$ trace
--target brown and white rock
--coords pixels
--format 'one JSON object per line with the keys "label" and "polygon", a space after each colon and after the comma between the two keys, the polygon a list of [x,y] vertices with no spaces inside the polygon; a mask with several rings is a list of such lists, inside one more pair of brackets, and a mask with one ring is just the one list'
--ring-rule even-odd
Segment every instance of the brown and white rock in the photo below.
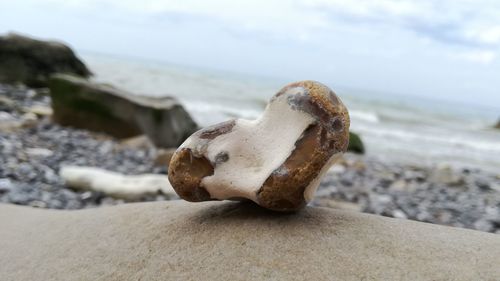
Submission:
{"label": "brown and white rock", "polygon": [[287,85],[276,94],[270,101],[261,117],[255,120],[236,119],[202,129],[190,136],[178,149],[171,160],[168,173],[170,182],[181,198],[194,202],[212,200],[234,200],[249,199],[266,208],[279,211],[293,211],[304,207],[312,198],[322,176],[347,148],[349,137],[349,117],[347,109],[333,91],[324,85],[314,81],[302,81]]}

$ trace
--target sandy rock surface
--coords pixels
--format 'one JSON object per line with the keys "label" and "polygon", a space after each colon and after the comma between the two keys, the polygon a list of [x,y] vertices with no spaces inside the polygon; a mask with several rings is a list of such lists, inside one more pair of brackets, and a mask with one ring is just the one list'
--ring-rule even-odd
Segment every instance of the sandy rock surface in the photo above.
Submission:
{"label": "sandy rock surface", "polygon": [[77,211],[44,210],[8,205],[0,205],[0,273],[2,280],[300,280],[306,278],[310,280],[500,280],[500,236],[481,232],[330,209],[308,207],[295,214],[281,214],[263,210],[254,205],[234,202],[207,202],[194,204],[180,201],[171,202],[140,203]]}

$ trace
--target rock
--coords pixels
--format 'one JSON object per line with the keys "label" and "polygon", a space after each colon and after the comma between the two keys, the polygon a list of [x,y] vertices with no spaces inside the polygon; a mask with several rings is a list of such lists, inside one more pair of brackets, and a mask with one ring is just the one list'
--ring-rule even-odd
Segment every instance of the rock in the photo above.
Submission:
{"label": "rock", "polygon": [[60,176],[65,181],[67,186],[79,190],[87,190],[101,192],[113,197],[131,200],[143,198],[148,195],[155,195],[159,193],[165,194],[171,196],[176,194],[165,175],[148,174],[136,175],[125,175],[98,168],[90,167],[62,166],[60,170]]}
{"label": "rock", "polygon": [[389,188],[393,191],[403,192],[408,190],[408,185],[406,181],[401,179],[399,180],[397,180],[390,184]]}
{"label": "rock", "polygon": [[3,193],[5,193],[10,191],[15,188],[14,187],[14,186],[10,179],[6,178],[0,178],[0,194]]}
{"label": "rock", "polygon": [[139,136],[133,137],[121,140],[121,144],[125,147],[127,147],[135,149],[148,149],[154,147],[154,146],[150,139],[145,135],[141,135]]}
{"label": "rock", "polygon": [[346,171],[346,167],[343,165],[339,164],[335,164],[334,166],[333,164],[329,170],[329,172],[333,173],[334,174],[342,174]]}
{"label": "rock", "polygon": [[13,132],[23,127],[23,123],[22,121],[15,118],[9,113],[4,111],[0,111],[0,132],[8,133]]}
{"label": "rock", "polygon": [[407,219],[407,215],[401,210],[397,209],[392,211],[392,217],[400,219]]}
{"label": "rock", "polygon": [[159,149],[157,153],[157,155],[154,162],[155,166],[163,166],[168,167],[173,156],[176,150],[176,148],[171,148],[169,149]]}
{"label": "rock", "polygon": [[499,119],[495,126],[494,127],[494,128],[499,129],[500,129],[500,119]]}
{"label": "rock", "polygon": [[278,211],[293,211],[304,207],[312,198],[321,178],[328,169],[347,150],[349,119],[347,110],[335,93],[322,84],[312,81],[303,81],[287,85],[272,98],[262,116],[253,121],[239,119],[225,122],[200,130],[187,139],[175,153],[170,163],[168,174],[171,184],[182,199],[195,202],[209,200],[244,199],[251,200],[266,208]]}
{"label": "rock", "polygon": [[354,169],[359,172],[363,172],[365,171],[367,167],[364,161],[360,160],[355,161],[351,166]]}
{"label": "rock", "polygon": [[49,77],[55,73],[68,73],[84,77],[88,77],[91,73],[82,62],[78,59],[70,48],[62,43],[50,41],[42,41],[16,34],[11,33],[5,36],[0,36],[0,82],[15,83],[20,82],[35,87],[42,87],[47,85]]}
{"label": "rock", "polygon": [[53,118],[56,122],[66,126],[71,126],[100,132],[104,132],[119,138],[126,138],[143,134],[147,135],[157,147],[177,147],[192,133],[197,129],[197,125],[179,103],[173,98],[169,97],[163,98],[143,97],[131,94],[103,84],[95,84],[77,77],[66,75],[54,75],[50,82],[50,88],[54,113]]}
{"label": "rock", "polygon": [[476,221],[474,224],[475,229],[486,232],[490,232],[490,231],[494,230],[494,228],[493,224],[489,221],[485,219],[483,219]]}
{"label": "rock", "polygon": [[38,119],[36,115],[32,113],[26,113],[19,117],[18,119],[8,112],[0,111],[0,132],[8,133],[12,133],[17,131],[22,128],[30,128],[34,127],[37,123]]}
{"label": "rock", "polygon": [[14,117],[9,113],[5,111],[0,111],[0,122],[6,122],[14,119]]}
{"label": "rock", "polygon": [[5,112],[10,112],[16,109],[16,102],[11,99],[7,97],[1,96],[0,97],[0,111]]}
{"label": "rock", "polygon": [[53,151],[50,150],[45,148],[26,148],[26,153],[32,157],[38,157],[42,158],[49,157],[53,155]]}
{"label": "rock", "polygon": [[432,170],[431,178],[431,182],[432,181],[443,184],[453,186],[459,186],[465,184],[464,179],[460,174],[455,172],[449,165],[443,164]]}
{"label": "rock", "polygon": [[28,113],[32,113],[39,117],[43,117],[50,116],[53,114],[52,108],[51,108],[47,106],[37,105],[33,105],[33,106],[26,108],[23,109],[24,112]]}
{"label": "rock", "polygon": [[500,193],[500,184],[496,183],[492,183],[490,186],[490,189],[497,191],[499,191]]}
{"label": "rock", "polygon": [[28,206],[29,206],[37,208],[45,208],[47,207],[47,203],[42,201],[35,200],[30,202],[29,201]]}
{"label": "rock", "polygon": [[361,139],[358,134],[351,132],[349,132],[349,140],[348,151],[360,154],[364,154],[365,152],[365,148],[363,143]]}
{"label": "rock", "polygon": [[332,209],[308,207],[294,214],[282,214],[266,211],[251,204],[228,202],[207,202],[194,205],[179,201],[126,204],[120,206],[97,208],[78,211],[55,211],[0,204],[0,276],[5,280],[239,280],[380,280],[500,280],[500,236],[493,234]]}
{"label": "rock", "polygon": [[31,112],[27,112],[29,113],[24,113],[21,117],[22,123],[22,127],[25,128],[31,128],[37,125],[38,119],[37,115]]}

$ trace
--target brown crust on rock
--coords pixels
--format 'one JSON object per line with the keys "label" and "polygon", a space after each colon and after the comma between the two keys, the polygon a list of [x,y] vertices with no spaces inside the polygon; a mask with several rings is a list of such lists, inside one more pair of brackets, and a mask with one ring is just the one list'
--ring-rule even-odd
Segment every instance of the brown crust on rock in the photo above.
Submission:
{"label": "brown crust on rock", "polygon": [[297,87],[304,88],[305,92],[290,96],[288,101],[292,108],[306,112],[312,116],[328,130],[334,132],[338,132],[341,134],[348,130],[350,122],[347,110],[335,93],[321,83],[313,81],[304,81],[302,82],[294,83],[286,87],[275,96],[277,96],[292,88]]}
{"label": "brown crust on rock", "polygon": [[322,168],[334,154],[346,151],[348,144],[348,138],[349,119],[347,110],[333,92],[325,86],[317,82],[308,81],[289,84],[275,96],[281,95],[291,88],[296,87],[302,87],[307,91],[288,98],[292,108],[304,111],[314,116],[317,121],[306,129],[299,140],[295,143],[295,148],[287,159],[266,180],[257,194],[258,203],[264,207],[279,211],[293,211],[301,208],[307,203],[304,197],[304,191],[311,182],[318,177]]}
{"label": "brown crust on rock", "polygon": [[209,193],[201,185],[201,180],[207,176],[213,175],[214,171],[214,168],[208,159],[204,157],[195,157],[190,148],[180,148],[174,155],[170,163],[168,174],[169,180],[176,192],[182,199],[193,202],[196,202],[212,200]]}
{"label": "brown crust on rock", "polygon": [[270,175],[264,183],[257,195],[258,202],[261,206],[278,211],[293,211],[302,208],[306,203],[304,196],[304,192],[306,188],[318,175],[321,169],[329,159],[331,155],[322,143],[325,129],[317,124],[309,127],[304,133],[302,138],[296,142],[296,148],[283,164]]}

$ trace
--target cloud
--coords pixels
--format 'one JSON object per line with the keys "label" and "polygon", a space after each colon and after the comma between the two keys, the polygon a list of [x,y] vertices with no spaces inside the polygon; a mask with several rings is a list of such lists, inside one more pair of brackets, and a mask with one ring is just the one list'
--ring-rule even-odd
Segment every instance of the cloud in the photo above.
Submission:
{"label": "cloud", "polygon": [[490,44],[495,45],[500,44],[500,25],[495,25],[497,26],[481,27],[477,28],[469,29],[465,31],[465,36],[470,39],[478,41],[485,44]]}
{"label": "cloud", "polygon": [[137,15],[150,16],[172,13],[211,18],[243,30],[258,31],[279,35],[296,33],[297,40],[303,40],[317,29],[331,29],[340,25],[346,24],[373,24],[397,26],[444,43],[471,45],[483,45],[499,47],[500,43],[500,27],[497,22],[500,17],[500,2],[491,0],[478,2],[469,0],[446,0],[442,1],[424,0],[300,0],[293,1],[263,0],[240,1],[222,0],[203,1],[199,0],[141,0],[50,0],[40,1],[28,0],[23,3],[31,2],[37,5],[44,2],[59,7],[64,7],[76,9],[99,9],[104,6],[109,11],[116,10]]}
{"label": "cloud", "polygon": [[491,51],[471,51],[467,52],[461,52],[452,54],[451,57],[454,59],[456,59],[470,62],[483,64],[487,65],[490,64],[496,59],[497,55],[495,52]]}
{"label": "cloud", "polygon": [[[399,38],[403,34],[412,34],[422,39],[428,39],[434,43],[463,48],[462,53],[475,54],[468,61],[481,63],[495,59],[490,54],[500,53],[500,2],[492,0],[478,2],[469,0],[445,0],[441,1],[427,0],[299,0],[291,1],[269,0],[234,1],[230,0],[213,0],[209,1],[197,0],[141,0],[25,0],[22,5],[50,6],[53,8],[83,11],[92,16],[98,15],[105,20],[118,19],[123,21],[127,20],[133,24],[144,22],[153,24],[164,19],[205,22],[217,24],[221,29],[235,36],[251,36],[257,40],[294,40],[298,43],[322,42],[326,38],[334,38],[333,34],[348,34],[369,36],[368,32],[381,37],[387,37],[387,29],[397,30]],[[17,5],[15,1],[8,5]]]}
{"label": "cloud", "polygon": [[309,0],[304,2],[307,6],[329,12],[332,18],[346,18],[353,22],[360,24],[397,26],[427,37],[438,42],[451,44],[475,46],[500,47],[500,27],[497,22],[500,17],[500,2],[492,1],[484,1],[479,4],[473,1],[460,0],[456,1],[404,0],[406,1],[386,0],[371,1],[367,0],[350,1],[344,0]]}

